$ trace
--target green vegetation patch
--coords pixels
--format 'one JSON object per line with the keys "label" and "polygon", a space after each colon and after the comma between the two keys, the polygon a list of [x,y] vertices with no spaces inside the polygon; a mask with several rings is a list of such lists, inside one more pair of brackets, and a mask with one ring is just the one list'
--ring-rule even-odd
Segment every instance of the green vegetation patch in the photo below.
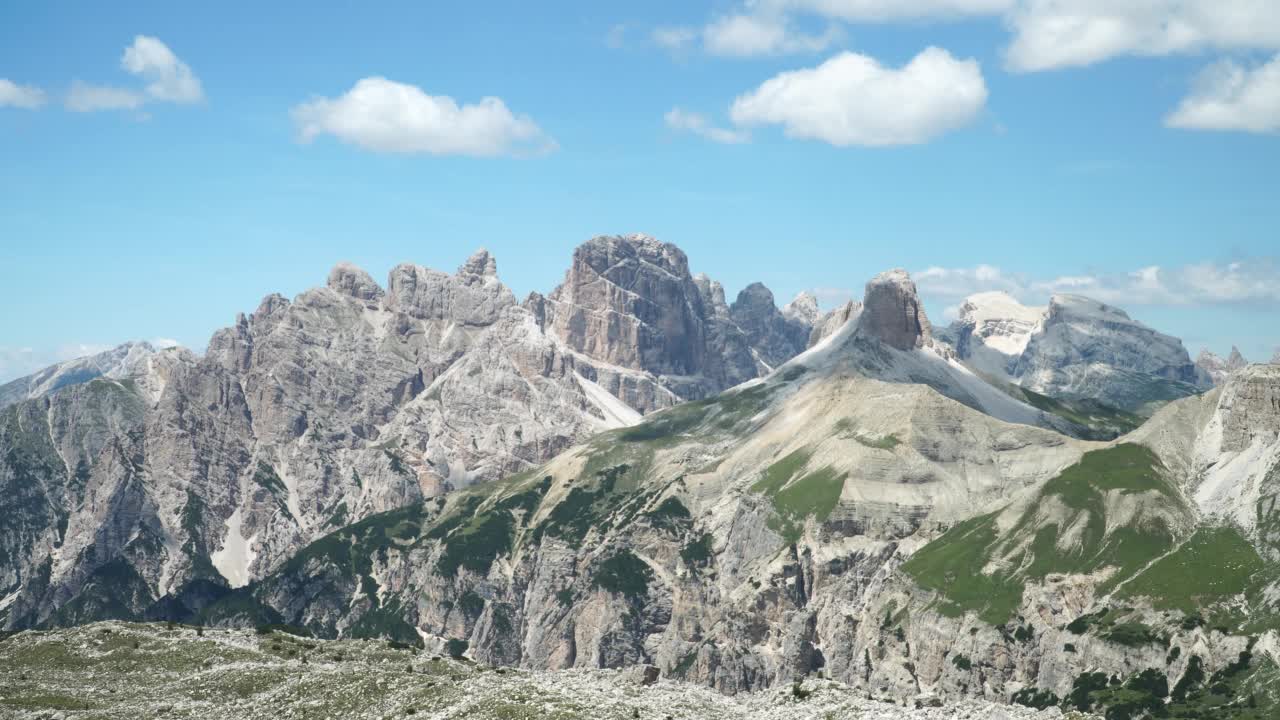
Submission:
{"label": "green vegetation patch", "polygon": [[438,526],[432,532],[433,537],[443,537],[443,552],[436,565],[437,574],[454,577],[460,568],[482,575],[487,574],[498,556],[509,553],[512,549],[518,525],[517,512],[522,519],[535,512],[551,485],[551,478],[547,477],[532,487],[502,498],[477,513],[464,525],[462,520],[465,516],[460,512],[446,530]]}
{"label": "green vegetation patch", "polygon": [[963,615],[965,611],[975,611],[983,621],[996,625],[1004,625],[1021,602],[1023,584],[1015,579],[997,574],[989,575],[982,573],[996,539],[995,513],[964,521],[918,551],[901,568],[921,586],[940,594],[938,612],[951,617]]}
{"label": "green vegetation patch", "polygon": [[1037,409],[1060,417],[1089,431],[1083,435],[1084,439],[1097,440],[1110,440],[1136,429],[1143,424],[1144,418],[1136,414],[1112,407],[1092,399],[1056,399],[1019,386],[1011,389],[1021,395],[1023,400]]}
{"label": "green vegetation patch", "polygon": [[[1124,444],[1115,447],[1086,453],[1081,461],[1047,482],[1041,491],[1041,498],[1054,498],[1077,513],[1066,524],[1085,524],[1077,542],[1065,549],[1058,546],[1063,530],[1057,524],[1035,525],[1042,502],[1033,502],[1012,529],[1001,538],[996,527],[996,515],[981,516],[959,524],[918,551],[901,569],[919,584],[940,594],[939,611],[953,616],[974,610],[984,622],[1004,626],[1020,603],[1026,582],[1057,573],[1086,573],[1110,566],[1118,569],[1101,588],[1103,592],[1142,570],[1150,561],[1168,552],[1176,544],[1171,530],[1155,518],[1107,532],[1106,494],[1117,492],[1123,494],[1154,493],[1183,512],[1191,512],[1161,474],[1162,468],[1152,451],[1138,445]],[[982,571],[993,564],[1000,569],[988,575]]]}
{"label": "green vegetation patch", "polygon": [[600,564],[592,578],[593,586],[623,596],[629,600],[640,600],[647,594],[649,584],[653,578],[653,572],[649,565],[629,551],[624,550],[614,555]]}
{"label": "green vegetation patch", "polygon": [[710,534],[704,533],[696,540],[688,544],[681,549],[680,556],[687,567],[696,570],[709,564],[713,553],[713,539]]}
{"label": "green vegetation patch", "polygon": [[424,505],[416,504],[387,512],[376,514],[327,535],[312,543],[287,561],[280,572],[287,574],[305,573],[309,564],[320,562],[327,563],[338,572],[339,576],[347,578],[359,585],[368,599],[375,607],[380,604],[377,595],[377,583],[371,578],[374,555],[385,553],[388,547],[410,544],[420,536],[426,515]]}
{"label": "green vegetation patch", "polygon": [[1157,608],[1178,609],[1190,616],[1209,604],[1246,592],[1256,575],[1263,570],[1264,565],[1253,546],[1231,526],[1199,529],[1175,551],[1157,561],[1122,587],[1119,596],[1148,596]]}
{"label": "green vegetation patch", "polygon": [[1274,665],[1245,651],[1233,662],[1211,675],[1206,673],[1200,656],[1192,656],[1182,676],[1171,690],[1163,670],[1149,668],[1124,678],[1107,676],[1101,673],[1084,673],[1075,679],[1072,690],[1063,703],[1064,708],[1098,713],[1109,720],[1137,720],[1154,717],[1171,719],[1256,720],[1276,717],[1278,709],[1275,694],[1277,675]]}
{"label": "green vegetation patch", "polygon": [[804,519],[812,515],[820,521],[825,521],[838,503],[847,474],[839,473],[828,466],[794,479],[806,467],[813,453],[805,447],[790,453],[767,468],[759,481],[752,485],[752,490],[764,494],[771,499],[776,513],[768,525],[792,544],[799,539]]}
{"label": "green vegetation patch", "polygon": [[677,531],[689,525],[692,521],[692,517],[685,505],[676,497],[672,496],[666,498],[655,508],[645,514],[656,528]]}
{"label": "green vegetation patch", "polygon": [[534,531],[535,543],[544,535],[561,538],[570,543],[581,543],[592,530],[602,533],[614,526],[614,515],[630,505],[631,513],[618,521],[624,524],[636,515],[651,496],[629,491],[639,484],[639,479],[644,470],[624,463],[596,471],[591,480],[575,486],[547,513],[544,520]]}

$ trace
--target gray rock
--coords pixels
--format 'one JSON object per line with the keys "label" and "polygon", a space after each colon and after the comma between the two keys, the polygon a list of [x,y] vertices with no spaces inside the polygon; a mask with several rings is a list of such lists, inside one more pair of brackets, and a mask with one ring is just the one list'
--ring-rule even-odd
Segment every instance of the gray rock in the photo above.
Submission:
{"label": "gray rock", "polygon": [[812,347],[833,334],[861,311],[862,305],[858,302],[851,300],[823,315],[813,327],[808,342],[808,347]]}
{"label": "gray rock", "polygon": [[898,350],[906,350],[923,347],[931,342],[931,327],[919,301],[915,286],[906,272],[902,270],[892,270],[878,275],[867,283],[860,322],[863,332]]}
{"label": "gray rock", "polygon": [[741,291],[729,310],[730,319],[745,333],[747,341],[754,349],[758,357],[770,368],[776,367],[805,349],[813,322],[802,319],[816,312],[816,303],[811,306],[802,298],[800,307],[791,307],[792,314],[788,315],[778,309],[771,291],[761,283],[752,283]]}
{"label": "gray rock", "polygon": [[1057,295],[1052,298],[1044,319],[1016,363],[1014,374],[1023,386],[1049,396],[1091,398],[1128,411],[1148,414],[1161,403],[1196,393],[1211,386],[1211,379],[1193,364],[1181,342],[1133,320],[1120,309],[1081,296]]}
{"label": "gray rock", "polygon": [[[486,250],[477,251],[452,275],[407,263],[392,269],[384,292],[365,271],[343,262],[333,268],[326,284],[289,299],[274,294],[211,338],[206,356],[136,344],[48,369],[4,387],[11,414],[0,437],[0,489],[9,492],[6,527],[0,530],[1,624],[7,627],[90,618],[108,606],[139,615],[161,598],[183,595],[196,581],[241,586],[277,568],[305,545],[336,528],[431,497],[533,468],[595,432],[634,423],[642,413],[699,397],[767,371],[723,305],[708,313],[681,251],[648,238],[594,240],[579,249],[559,301],[532,294],[522,306],[497,276],[496,262]],[[118,589],[98,579],[101,573],[124,574]],[[566,323],[566,317],[610,319],[603,325]]]}

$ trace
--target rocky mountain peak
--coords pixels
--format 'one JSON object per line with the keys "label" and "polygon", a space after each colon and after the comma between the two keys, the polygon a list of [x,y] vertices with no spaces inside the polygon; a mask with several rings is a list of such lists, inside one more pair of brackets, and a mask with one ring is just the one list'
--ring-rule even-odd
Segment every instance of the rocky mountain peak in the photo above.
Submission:
{"label": "rocky mountain peak", "polygon": [[755,282],[742,289],[729,309],[730,320],[743,332],[761,360],[771,368],[778,365],[802,351],[806,345],[813,324],[788,316],[777,308],[773,292],[760,282]]}
{"label": "rocky mountain peak", "polygon": [[692,278],[698,289],[704,304],[713,314],[728,316],[729,307],[726,301],[724,288],[722,284],[703,273],[699,273]]}
{"label": "rocky mountain peak", "polygon": [[370,303],[375,303],[383,297],[384,293],[382,289],[366,271],[348,262],[339,262],[331,270],[328,276],[327,285],[333,291]]}
{"label": "rocky mountain peak", "polygon": [[480,248],[467,259],[458,269],[457,276],[467,282],[472,282],[476,280],[497,279],[497,271],[496,260],[486,248]]}
{"label": "rocky mountain peak", "polygon": [[821,316],[817,298],[812,292],[802,291],[795,296],[782,310],[783,315],[811,327],[817,323]]}
{"label": "rocky mountain peak", "polygon": [[843,304],[824,314],[813,324],[807,346],[812,347],[833,334],[853,317],[861,311],[861,303],[849,299]]}
{"label": "rocky mountain peak", "polygon": [[931,326],[919,299],[915,284],[905,270],[895,269],[879,274],[866,284],[860,326],[861,333],[878,339],[896,349],[905,350],[922,347],[932,340]]}
{"label": "rocky mountain peak", "polygon": [[955,320],[946,331],[948,341],[953,344],[959,357],[976,370],[995,377],[1006,377],[1045,315],[1046,308],[1025,306],[1003,290],[971,294],[960,306]]}
{"label": "rocky mountain peak", "polygon": [[1091,317],[1099,319],[1108,319],[1118,322],[1132,323],[1130,316],[1123,310],[1088,297],[1079,295],[1062,293],[1051,296],[1047,314],[1050,322],[1066,315],[1081,317]]}
{"label": "rocky mountain peak", "polygon": [[747,312],[757,312],[769,309],[777,309],[772,291],[760,282],[753,282],[741,290],[731,307],[736,310]]}
{"label": "rocky mountain peak", "polygon": [[485,250],[474,255],[453,275],[409,263],[398,265],[389,272],[385,305],[389,308],[419,319],[451,321],[471,326],[485,326],[493,324],[505,308],[517,304],[514,294],[496,278],[496,264]]}
{"label": "rocky mountain peak", "polygon": [[1226,360],[1204,347],[1195,360],[1195,365],[1209,377],[1214,385],[1221,385],[1235,372],[1246,367],[1250,364],[1236,346],[1232,346],[1229,356]]}
{"label": "rocky mountain peak", "polygon": [[563,283],[548,295],[548,326],[573,350],[618,366],[661,374],[694,375],[701,372],[705,363],[705,338],[702,324],[703,306],[701,295],[688,270],[687,257],[677,248],[644,235],[598,236],[577,247]]}

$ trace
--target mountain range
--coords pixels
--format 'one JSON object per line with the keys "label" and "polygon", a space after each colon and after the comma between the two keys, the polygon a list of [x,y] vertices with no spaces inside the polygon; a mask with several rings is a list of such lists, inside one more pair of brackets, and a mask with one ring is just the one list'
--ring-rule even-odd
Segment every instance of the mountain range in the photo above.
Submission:
{"label": "mountain range", "polygon": [[167,620],[215,625],[290,624],[327,637],[385,637],[490,664],[542,669],[642,667],[732,694],[823,675],[880,698],[1060,705],[1130,718],[1159,710],[1175,717],[1262,717],[1280,705],[1280,571],[1280,366],[1191,359],[1182,344],[1106,304],[1067,294],[1032,309],[999,292],[969,297],[950,327],[934,328],[907,273],[891,270],[868,281],[863,298],[823,314],[808,293],[780,308],[764,285],[748,285],[730,305],[719,283],[692,273],[680,249],[645,236],[598,237],[577,248],[561,286],[518,303],[482,250],[451,275],[409,264],[395,267],[383,288],[357,267],[337,265],[324,285],[289,300],[275,294],[213,337],[205,354],[133,344],[0,386],[0,619],[7,628],[76,624],[107,618]]}

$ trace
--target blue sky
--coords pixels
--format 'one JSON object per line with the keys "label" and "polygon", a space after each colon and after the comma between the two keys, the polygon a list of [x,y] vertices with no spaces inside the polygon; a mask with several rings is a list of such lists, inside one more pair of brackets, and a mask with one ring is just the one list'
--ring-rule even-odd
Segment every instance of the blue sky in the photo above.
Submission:
{"label": "blue sky", "polygon": [[[1122,12],[1090,0],[759,0],[732,2],[383,4],[375,10],[344,4],[34,4],[0,7],[0,263],[0,381],[85,349],[133,339],[172,338],[201,352],[210,334],[272,291],[292,295],[322,282],[335,261],[350,259],[380,278],[401,260],[451,270],[480,245],[497,255],[500,276],[519,294],[555,287],[576,245],[597,234],[644,232],[683,247],[693,267],[722,281],[731,295],[751,281],[762,280],[784,301],[802,289],[817,289],[828,306],[889,266],[914,272],[936,323],[968,292],[1002,288],[1036,304],[1067,286],[1115,303],[1157,328],[1224,354],[1234,342],[1255,361],[1269,357],[1280,338],[1280,7],[1246,0],[1156,0]],[[1060,38],[1047,31],[1061,6],[1072,6],[1080,32]]]}

